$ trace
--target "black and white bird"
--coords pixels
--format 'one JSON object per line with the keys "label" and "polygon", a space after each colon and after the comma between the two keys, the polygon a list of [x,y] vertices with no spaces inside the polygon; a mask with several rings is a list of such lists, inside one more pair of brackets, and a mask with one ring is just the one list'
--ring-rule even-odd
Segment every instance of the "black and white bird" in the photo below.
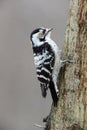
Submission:
{"label": "black and white bird", "polygon": [[61,67],[62,61],[60,58],[61,51],[57,45],[51,38],[50,35],[51,37],[51,31],[54,29],[50,28],[52,29],[42,28],[43,27],[39,28],[38,28],[33,31],[30,36],[30,39],[32,43],[33,52],[34,56],[34,61],[36,69],[37,77],[40,82],[41,92],[42,90],[42,96],[46,98],[47,92],[48,87],[50,90],[54,105],[55,106],[57,106],[57,104],[59,92],[57,84],[58,75]]}

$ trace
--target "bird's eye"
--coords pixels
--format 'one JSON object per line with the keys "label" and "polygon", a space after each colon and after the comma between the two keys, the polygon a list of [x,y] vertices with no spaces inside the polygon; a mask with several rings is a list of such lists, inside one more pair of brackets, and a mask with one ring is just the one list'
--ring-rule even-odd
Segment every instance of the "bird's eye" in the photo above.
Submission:
{"label": "bird's eye", "polygon": [[43,33],[44,35],[46,31],[46,30],[44,28]]}

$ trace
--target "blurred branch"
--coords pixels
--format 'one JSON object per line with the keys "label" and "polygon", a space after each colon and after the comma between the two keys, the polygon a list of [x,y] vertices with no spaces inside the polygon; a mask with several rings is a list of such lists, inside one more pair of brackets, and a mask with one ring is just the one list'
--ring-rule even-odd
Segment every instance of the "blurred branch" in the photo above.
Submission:
{"label": "blurred branch", "polygon": [[41,126],[41,125],[35,123],[34,126],[45,129],[45,126]]}

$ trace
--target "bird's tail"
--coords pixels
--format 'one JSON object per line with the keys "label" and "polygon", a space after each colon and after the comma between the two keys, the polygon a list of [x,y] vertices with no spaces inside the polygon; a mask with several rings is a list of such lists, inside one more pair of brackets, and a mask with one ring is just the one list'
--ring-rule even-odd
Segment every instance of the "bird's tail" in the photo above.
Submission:
{"label": "bird's tail", "polygon": [[50,81],[50,83],[49,87],[53,101],[54,106],[56,107],[57,106],[58,98],[55,88],[53,81]]}

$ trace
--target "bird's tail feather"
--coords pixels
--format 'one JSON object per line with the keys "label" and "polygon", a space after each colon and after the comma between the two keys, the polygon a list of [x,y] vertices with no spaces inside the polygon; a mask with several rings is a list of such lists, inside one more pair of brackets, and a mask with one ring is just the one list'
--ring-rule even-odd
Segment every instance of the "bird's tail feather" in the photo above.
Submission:
{"label": "bird's tail feather", "polygon": [[54,85],[53,81],[50,81],[50,83],[49,87],[53,101],[54,106],[56,107],[57,106],[58,98]]}

